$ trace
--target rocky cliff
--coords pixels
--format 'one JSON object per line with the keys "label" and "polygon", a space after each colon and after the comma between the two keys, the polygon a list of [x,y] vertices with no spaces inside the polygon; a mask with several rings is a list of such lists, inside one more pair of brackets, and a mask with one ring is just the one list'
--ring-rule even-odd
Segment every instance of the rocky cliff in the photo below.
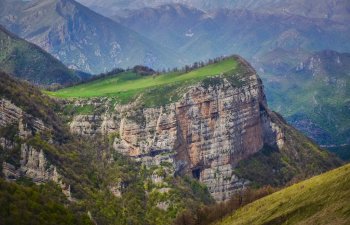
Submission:
{"label": "rocky cliff", "polygon": [[[72,210],[77,215],[86,215],[86,220],[82,224],[171,224],[177,214],[191,205],[207,204],[212,202],[209,192],[193,179],[184,179],[172,176],[171,168],[156,167],[148,168],[144,167],[138,162],[115,152],[112,147],[113,143],[102,140],[97,136],[93,138],[82,138],[69,134],[68,128],[57,114],[62,112],[59,104],[40,92],[36,87],[0,72],[0,184],[1,196],[5,196],[7,204],[3,207],[8,208],[1,218],[8,224],[18,224],[22,221],[36,221],[34,217],[39,214],[42,219],[49,211],[56,214],[62,209]],[[34,198],[40,205],[44,202],[51,206],[55,203],[59,206],[48,207],[44,209],[32,208]],[[81,224],[67,216],[61,214],[71,222],[57,222],[51,219],[47,219],[50,224]],[[6,185],[15,186],[27,190],[29,194],[24,194]],[[18,218],[12,215],[18,215],[17,208],[28,216]],[[22,201],[12,196],[24,196]],[[40,190],[40,194],[34,191],[33,189]],[[7,191],[11,194],[2,194]]]}
{"label": "rocky cliff", "polygon": [[[239,75],[235,74],[230,75],[240,78],[233,82],[230,76],[219,75],[202,81],[190,87],[180,100],[157,108],[144,108],[136,101],[127,105],[115,105],[114,109],[99,114],[83,115],[75,115],[70,125],[71,132],[80,135],[87,136],[104,135],[113,140],[113,145],[115,150],[142,161],[146,165],[171,165],[173,174],[189,174],[198,179],[208,187],[213,197],[217,200],[224,200],[230,197],[232,193],[248,185],[251,181],[235,174],[235,168],[237,164],[262,150],[264,146],[269,146],[277,151],[282,151],[290,146],[285,146],[286,139],[284,130],[286,126],[282,120],[271,119],[277,116],[268,109],[262,83],[255,71],[247,62],[240,58],[238,60],[242,68]],[[96,99],[90,100],[80,100],[75,104],[84,105],[103,105],[106,100]]]}
{"label": "rocky cliff", "polygon": [[57,167],[50,163],[42,149],[36,149],[35,147],[31,146],[28,140],[37,134],[51,132],[49,128],[45,126],[44,122],[42,120],[24,112],[21,108],[15,105],[9,100],[2,98],[0,101],[0,144],[1,156],[5,156],[0,158],[2,166],[2,173],[5,179],[10,180],[16,180],[20,178],[25,177],[32,179],[36,183],[43,183],[51,181],[57,183],[61,187],[63,192],[69,199],[71,198],[69,185],[63,184],[62,177],[57,171]]}

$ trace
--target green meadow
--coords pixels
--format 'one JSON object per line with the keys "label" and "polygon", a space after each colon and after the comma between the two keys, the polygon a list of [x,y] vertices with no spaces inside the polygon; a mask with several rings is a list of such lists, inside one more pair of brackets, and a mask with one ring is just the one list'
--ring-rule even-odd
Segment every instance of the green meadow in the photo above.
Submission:
{"label": "green meadow", "polygon": [[86,83],[62,89],[55,92],[46,92],[48,95],[60,98],[81,98],[104,97],[113,97],[124,103],[128,102],[141,94],[146,96],[144,100],[151,105],[153,105],[152,101],[159,101],[164,103],[170,99],[175,100],[181,92],[180,89],[210,77],[235,71],[238,67],[238,63],[235,58],[231,57],[217,63],[211,64],[205,66],[186,73],[182,72],[173,72],[155,75],[144,76],[131,71],[127,71],[105,78],[103,78]]}

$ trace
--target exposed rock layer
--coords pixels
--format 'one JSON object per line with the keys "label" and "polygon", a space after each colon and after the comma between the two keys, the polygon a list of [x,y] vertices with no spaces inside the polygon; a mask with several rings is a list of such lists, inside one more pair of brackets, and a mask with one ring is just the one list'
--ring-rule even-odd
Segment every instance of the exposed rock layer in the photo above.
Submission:
{"label": "exposed rock layer", "polygon": [[36,183],[42,183],[50,181],[58,183],[62,189],[63,193],[70,199],[71,198],[69,185],[63,184],[61,175],[57,172],[57,168],[48,161],[43,150],[37,149],[26,143],[26,140],[37,133],[43,133],[51,131],[43,122],[43,121],[26,113],[20,108],[9,101],[5,99],[0,99],[0,129],[5,129],[9,127],[13,127],[18,131],[17,135],[21,141],[12,140],[5,137],[0,137],[0,150],[5,151],[13,151],[17,149],[19,152],[19,162],[2,162],[2,175],[8,180],[16,180],[22,177],[26,177],[31,179]]}
{"label": "exposed rock layer", "polygon": [[216,200],[225,200],[235,191],[245,186],[249,182],[234,175],[234,168],[237,163],[262,149],[265,144],[282,148],[284,143],[284,135],[278,125],[271,122],[268,111],[262,83],[255,71],[244,61],[240,58],[240,62],[247,70],[245,76],[239,76],[239,86],[235,85],[226,77],[222,75],[212,78],[221,82],[212,82],[209,86],[202,83],[192,86],[180,101],[158,108],[140,108],[135,104],[121,106],[117,105],[112,113],[107,112],[102,115],[79,115],[74,118],[70,125],[72,132],[81,135],[93,135],[104,134],[114,138],[114,148],[118,151],[130,156],[137,158],[147,165],[159,165],[165,162],[171,163],[175,173],[189,173],[208,186],[209,190]]}

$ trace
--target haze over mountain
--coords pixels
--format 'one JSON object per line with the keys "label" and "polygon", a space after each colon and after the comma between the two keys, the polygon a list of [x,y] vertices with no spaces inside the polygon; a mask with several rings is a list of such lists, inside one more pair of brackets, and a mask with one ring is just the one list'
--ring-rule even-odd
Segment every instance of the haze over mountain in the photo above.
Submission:
{"label": "haze over mountain", "polygon": [[53,55],[71,68],[79,69],[85,71],[99,73],[117,67],[126,67],[141,64],[151,66],[155,68],[161,68],[166,67],[180,63],[174,56],[174,54],[166,48],[158,45],[146,38],[111,20],[100,15],[72,0],[35,0],[29,1],[13,0],[0,0],[0,22],[8,29],[23,38],[38,45]]}
{"label": "haze over mountain", "polygon": [[340,51],[350,51],[350,45],[347,40],[350,38],[350,28],[346,25],[326,19],[312,19],[295,15],[265,13],[247,10],[238,10],[220,9],[208,13],[194,8],[190,8],[184,5],[174,4],[160,6],[156,8],[145,8],[128,12],[130,13],[125,17],[113,17],[114,19],[157,42],[162,43],[194,61],[222,55],[228,55],[233,52],[244,56],[252,61],[262,53],[277,48],[283,48],[287,50],[296,49],[307,51],[317,51],[327,49],[332,49]]}
{"label": "haze over mountain", "polygon": [[271,13],[278,13],[291,14],[314,18],[325,18],[337,21],[345,22],[350,19],[350,3],[346,0],[320,0],[316,1],[302,0],[214,0],[216,1],[208,0],[132,0],[128,1],[120,0],[77,0],[81,3],[105,15],[110,16],[118,12],[122,12],[122,10],[138,9],[146,7],[157,7],[166,4],[183,4],[192,7],[204,10],[209,11],[221,8],[234,9],[246,9]]}

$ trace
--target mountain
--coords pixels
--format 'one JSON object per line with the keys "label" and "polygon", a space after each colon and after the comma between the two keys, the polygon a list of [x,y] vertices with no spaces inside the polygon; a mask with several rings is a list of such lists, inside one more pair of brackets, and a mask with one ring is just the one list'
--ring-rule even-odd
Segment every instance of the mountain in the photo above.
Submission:
{"label": "mountain", "polygon": [[70,70],[55,58],[38,47],[37,46],[19,38],[5,29],[6,28],[0,26],[0,66],[1,70],[14,75],[15,76],[26,80],[36,84],[46,85],[50,85],[54,83],[63,84],[67,84],[79,81],[81,79],[75,71]]}
{"label": "mountain", "polygon": [[[319,143],[326,145],[340,145],[349,144],[349,99],[350,94],[349,89],[350,73],[349,75],[350,63],[350,53],[340,53],[330,50],[326,50],[310,54],[298,56],[298,54],[276,51],[267,54],[262,63],[268,63],[265,68],[272,63],[279,63],[278,60],[289,62],[289,65],[284,64],[277,67],[278,69],[274,71],[276,79],[271,79],[267,86],[267,92],[271,97],[270,104],[279,112],[286,116],[287,120],[292,124],[307,134]],[[283,96],[279,95],[281,91],[285,94]],[[291,54],[295,60],[290,59]],[[284,102],[290,102],[286,106]],[[270,60],[272,56],[275,60]],[[275,90],[279,90],[278,94]]]}
{"label": "mountain", "polygon": [[231,225],[238,224],[242,225],[255,224],[318,224],[349,224],[350,220],[349,212],[350,208],[348,201],[350,194],[349,190],[350,186],[350,164],[337,169],[294,185],[256,201],[240,209],[222,221],[214,224],[221,225]]}
{"label": "mountain", "polygon": [[[111,16],[116,22],[111,21],[72,1],[45,1],[45,5],[39,1],[22,2],[2,0],[1,5],[1,21],[13,31],[43,47],[67,64],[75,68],[73,64],[86,71],[100,72],[115,67],[131,67],[137,64],[142,64],[158,68],[167,68],[190,61],[197,61],[223,55],[229,55],[233,52],[238,53],[246,58],[259,70],[266,85],[269,101],[273,109],[283,114],[287,119],[319,143],[323,145],[330,145],[349,144],[343,127],[336,128],[347,114],[336,114],[334,123],[325,127],[324,123],[327,112],[311,113],[305,113],[302,109],[298,115],[295,109],[300,109],[305,106],[302,98],[293,99],[296,106],[285,106],[286,98],[276,87],[285,85],[280,77],[294,75],[293,69],[313,54],[326,49],[330,49],[340,52],[350,52],[350,28],[339,19],[333,19],[339,15],[346,15],[341,10],[347,10],[346,2],[338,1],[335,5],[322,0],[316,8],[311,1],[300,3],[300,6],[307,5],[303,10],[310,9],[310,18],[302,15],[292,10],[288,13],[274,10],[268,12],[263,9],[278,9],[282,7],[291,8],[294,1],[268,1],[240,2],[236,1],[233,9],[221,9],[205,11],[179,4],[168,4],[155,7],[130,9],[122,15]],[[156,47],[149,51],[145,49],[154,45],[146,41],[139,45],[137,41],[146,39],[124,27],[132,29],[163,46],[167,46],[166,50]],[[110,43],[117,43],[121,46],[129,46],[112,54]],[[297,90],[305,96],[311,96],[310,88],[306,86]],[[330,9],[334,9],[333,16],[323,17],[319,15]],[[126,38],[119,41],[120,34],[131,34],[127,37],[137,36],[141,38]],[[35,20],[47,22],[34,22],[35,26],[28,24],[32,15]],[[326,110],[327,106],[323,107],[321,102],[319,110]],[[120,59],[128,59],[131,61],[117,61]],[[320,13],[311,13],[316,10]],[[25,12],[23,7],[27,7]],[[120,27],[121,32],[117,32]]]}
{"label": "mountain", "polygon": [[[171,4],[167,5],[163,5],[156,8],[144,8],[141,10],[130,10],[127,17],[122,17],[117,14],[112,17],[114,20],[126,25],[131,28],[140,32],[144,35],[151,39],[156,40],[164,45],[171,47],[171,48],[180,52],[182,48],[187,45],[191,39],[192,34],[191,29],[202,23],[202,19],[205,15],[204,12],[195,8],[190,8],[184,5],[178,4]],[[189,56],[191,56],[195,53],[190,53]]]}
{"label": "mountain", "polygon": [[162,165],[167,165],[171,174],[192,176],[208,187],[209,191],[215,200],[220,201],[227,200],[231,195],[247,185],[258,186],[272,185],[282,186],[289,182],[311,176],[339,165],[339,161],[286,123],[279,115],[268,109],[261,80],[255,71],[245,60],[238,56],[233,56],[211,60],[207,63],[196,63],[192,66],[162,74],[145,75],[133,70],[121,71],[116,74],[91,81],[80,85],[62,89],[49,94],[64,101],[65,114],[70,116],[69,123],[71,132],[79,136],[89,138],[102,136],[110,139],[115,151],[135,159],[150,167]]}
{"label": "mountain", "polygon": [[[145,8],[128,11],[127,15],[111,17],[152,39],[170,46],[182,55],[193,61],[202,60],[219,55],[227,55],[231,52],[236,52],[245,57],[258,69],[265,84],[269,103],[273,109],[279,112],[297,127],[305,132],[320,144],[325,145],[331,145],[348,144],[345,128],[347,124],[343,118],[347,118],[346,110],[346,103],[336,109],[338,113],[332,117],[333,124],[324,125],[324,121],[329,121],[328,108],[323,101],[319,101],[318,113],[310,112],[306,113],[307,122],[305,119],[305,112],[304,108],[310,111],[309,105],[302,96],[313,96],[312,89],[301,75],[297,76],[302,80],[294,79],[296,67],[314,55],[327,49],[331,49],[341,52],[350,52],[350,47],[347,41],[350,36],[350,30],[348,26],[341,22],[327,18],[310,18],[294,14],[278,13],[252,9],[220,9],[207,12],[179,4],[170,4],[151,8]],[[285,93],[287,89],[281,87],[290,87],[289,92],[302,95],[296,98],[290,98]],[[302,122],[294,116],[298,111],[304,118]],[[340,74],[346,74],[346,67],[339,67],[338,71],[343,70]],[[326,89],[330,86],[322,82],[318,85],[323,85],[322,89]],[[292,89],[295,82],[299,85],[299,89]],[[342,99],[346,102],[347,96],[342,94]],[[291,100],[294,104],[285,104]],[[289,84],[287,79],[294,80]],[[344,60],[344,65],[348,62]]]}
{"label": "mountain", "polygon": [[194,205],[208,204],[213,202],[206,188],[193,179],[181,177],[168,173],[166,165],[162,166],[146,167],[135,161],[123,156],[116,151],[112,149],[113,142],[98,137],[90,138],[77,137],[69,132],[66,123],[69,119],[62,110],[62,103],[54,100],[41,93],[38,88],[0,72],[0,201],[2,205],[0,210],[1,224],[99,224],[103,225],[112,224],[135,224],[156,225],[170,224],[179,212]]}
{"label": "mountain", "polygon": [[[281,48],[289,50],[294,49],[300,49],[308,52],[330,49],[341,51],[350,51],[350,46],[347,41],[350,35],[350,30],[347,25],[329,20],[330,19],[309,18],[291,14],[275,14],[249,10],[236,9],[232,10],[226,9],[221,9],[211,12],[206,12],[182,5],[172,4],[156,7],[158,8],[146,8],[130,11],[127,16],[121,17],[116,16],[112,18],[142,34],[160,43],[164,43],[170,48],[193,61],[205,59],[222,55],[228,55],[232,52],[242,55],[254,63],[256,58],[259,59],[259,55],[276,48]],[[331,38],[335,41],[330,42]]]}
{"label": "mountain", "polygon": [[60,60],[71,68],[77,69],[92,73],[98,73],[107,71],[117,67],[127,67],[139,64],[151,66],[155,68],[167,68],[181,63],[170,50],[155,43],[120,24],[115,22],[96,13],[72,0],[39,0],[25,1],[17,0],[13,1],[5,0],[0,0],[0,21],[5,27],[19,36],[31,42],[36,44]]}
{"label": "mountain", "polygon": [[[1,188],[0,202],[7,202],[0,212],[3,220],[9,223],[25,223],[35,221],[51,224],[63,223],[68,224],[171,224],[178,214],[184,210],[227,199],[234,193],[248,185],[255,187],[270,185],[279,187],[296,180],[304,179],[341,165],[341,161],[321,148],[290,126],[277,114],[268,110],[261,80],[251,66],[239,56],[231,56],[194,64],[165,74],[160,74],[148,68],[139,66],[129,70],[120,70],[114,75],[103,75],[88,82],[56,91],[42,93],[36,87],[0,72],[0,140]],[[35,205],[42,201],[47,201],[40,207]],[[54,100],[45,94],[54,95]],[[17,214],[25,215],[20,217],[12,216]],[[53,213],[60,212],[60,216]]]}
{"label": "mountain", "polygon": [[78,0],[83,4],[107,16],[109,16],[126,9],[138,9],[146,7],[154,8],[166,4],[183,4],[192,7],[207,11],[209,11],[221,8],[232,9],[246,9],[271,13],[277,13],[292,14],[312,18],[325,18],[345,23],[350,20],[349,9],[350,11],[350,3],[346,0],[339,0],[335,1],[331,0],[309,1],[305,0],[225,0],[219,0],[215,1],[207,0],[151,0],[146,1],[134,0],[130,1],[116,0]]}

